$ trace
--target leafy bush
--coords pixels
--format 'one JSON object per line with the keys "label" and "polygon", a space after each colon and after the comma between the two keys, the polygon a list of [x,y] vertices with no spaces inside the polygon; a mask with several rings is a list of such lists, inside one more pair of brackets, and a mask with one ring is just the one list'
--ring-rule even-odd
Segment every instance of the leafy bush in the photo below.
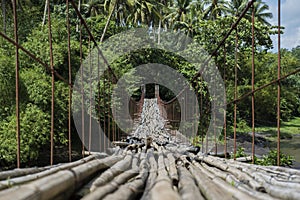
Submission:
{"label": "leafy bush", "polygon": [[242,157],[246,157],[247,156],[245,152],[244,153],[245,149],[242,147],[238,147],[237,151],[236,152],[236,158]]}
{"label": "leafy bush", "polygon": [[[21,162],[24,163],[30,161],[36,160],[39,154],[39,149],[44,145],[49,144],[50,128],[50,115],[44,112],[39,108],[35,105],[29,103],[25,107],[22,112],[21,110],[20,117],[21,147]],[[14,115],[13,115],[9,117],[8,116],[7,121],[3,121],[1,124],[0,133],[0,162],[1,166],[5,166],[10,165],[16,160],[16,119]]]}
{"label": "leafy bush", "polygon": [[[277,150],[272,150],[267,154],[262,156],[264,157],[260,158],[255,157],[254,163],[259,165],[268,166],[276,166],[277,164]],[[286,166],[290,167],[292,166],[295,159],[292,156],[284,154],[281,151],[280,154],[280,166],[282,166],[286,167]],[[245,153],[245,149],[241,147],[238,147],[236,154],[236,158],[249,156]],[[231,157],[233,158],[233,154]]]}
{"label": "leafy bush", "polygon": [[[255,158],[255,164],[267,166],[270,165],[277,165],[277,150],[271,150],[268,154],[263,156],[261,159],[257,158]],[[284,154],[281,151],[280,154],[280,166],[286,166],[290,167],[292,166],[295,159],[292,156]]]}
{"label": "leafy bush", "polygon": [[0,108],[0,119],[2,119],[6,117],[10,114],[12,107],[15,103],[15,77],[13,57],[9,54],[12,48],[6,43],[7,42],[1,41],[0,56]]}

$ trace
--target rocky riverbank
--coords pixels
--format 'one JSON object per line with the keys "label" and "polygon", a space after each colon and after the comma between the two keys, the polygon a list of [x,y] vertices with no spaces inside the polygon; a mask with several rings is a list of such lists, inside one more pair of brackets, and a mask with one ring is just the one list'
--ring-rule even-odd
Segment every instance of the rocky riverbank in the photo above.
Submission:
{"label": "rocky riverbank", "polygon": [[[295,158],[292,168],[299,169],[300,169],[300,161],[298,155],[295,154],[299,153],[300,143],[300,142],[295,141],[295,140],[294,137],[298,137],[300,138],[299,136],[295,135],[293,138],[281,140],[281,150],[284,154],[294,156]],[[272,149],[276,149],[277,145],[275,141],[273,141],[261,134],[257,133],[255,139],[255,153],[257,157],[262,157],[263,155],[267,155],[270,151]],[[239,133],[237,137],[237,149],[240,147],[244,148],[244,152],[247,156],[252,154],[252,133]],[[233,137],[228,137],[227,140],[227,152],[231,155],[233,155],[234,147],[234,141]],[[217,146],[217,150],[218,154],[223,154],[224,152],[224,145],[222,144],[218,144]],[[215,149],[212,149],[211,152],[215,152]]]}

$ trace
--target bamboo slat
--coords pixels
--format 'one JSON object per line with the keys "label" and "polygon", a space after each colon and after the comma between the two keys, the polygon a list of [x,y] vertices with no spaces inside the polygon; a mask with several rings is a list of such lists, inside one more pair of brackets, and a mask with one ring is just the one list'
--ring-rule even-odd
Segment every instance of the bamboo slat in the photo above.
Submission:
{"label": "bamboo slat", "polygon": [[261,183],[259,183],[256,181],[246,173],[245,173],[231,165],[225,164],[227,163],[218,159],[214,159],[213,157],[209,156],[202,158],[204,162],[209,163],[207,164],[211,165],[228,172],[232,174],[236,177],[242,182],[243,182],[247,183],[250,187],[258,191],[264,191],[264,189]]}
{"label": "bamboo slat", "polygon": [[259,172],[253,172],[252,175],[253,177],[262,182],[268,183],[272,185],[282,187],[283,189],[285,188],[289,188],[298,189],[300,192],[300,184],[298,183],[287,181],[277,180],[277,178],[269,175],[265,173]]}
{"label": "bamboo slat", "polygon": [[110,167],[122,159],[123,159],[123,156],[119,155],[120,156],[112,156],[101,159],[96,159],[81,165],[75,167],[71,169],[70,170],[75,174],[76,180],[76,188],[80,187],[84,182],[87,178],[99,171],[102,170],[106,169]]}
{"label": "bamboo slat", "polygon": [[299,190],[292,188],[287,188],[283,189],[282,187],[277,186],[273,186],[269,184],[264,184],[264,186],[266,189],[267,193],[268,193],[273,196],[281,199],[292,200],[299,200],[300,198],[300,194]]}
{"label": "bamboo slat", "polygon": [[204,198],[201,194],[192,176],[188,170],[184,167],[180,167],[178,168],[179,176],[179,183],[178,187],[180,195],[182,200],[204,200]]}
{"label": "bamboo slat", "polygon": [[210,172],[197,162],[195,160],[193,163],[202,173],[206,174],[211,178],[214,183],[221,188],[222,188],[226,191],[231,194],[231,196],[235,199],[247,199],[251,200],[255,199],[255,198],[247,194],[242,192],[236,188],[232,186],[233,185],[227,183],[227,182],[216,175]]}
{"label": "bamboo slat", "polygon": [[147,180],[146,183],[145,189],[143,194],[141,198],[142,200],[146,199],[144,200],[148,199],[150,189],[153,188],[154,185],[157,177],[157,172],[158,168],[157,163],[154,156],[153,151],[154,150],[150,149],[149,150],[147,153],[146,159],[148,160],[150,166],[149,167],[149,175]]}
{"label": "bamboo slat", "polygon": [[171,200],[179,200],[180,198],[179,194],[173,190],[173,184],[166,170],[164,162],[164,157],[162,151],[159,155],[158,160],[158,175],[155,183],[153,187],[150,191],[149,195],[149,199],[153,199],[154,200],[158,199]]}
{"label": "bamboo slat", "polygon": [[1,181],[0,182],[0,190],[1,190],[17,185],[23,184],[43,177],[48,176],[57,172],[61,170],[69,169],[73,167],[78,166],[85,163],[95,159],[98,157],[93,155],[77,161],[70,163],[64,164],[60,164],[53,167],[51,167],[43,171],[37,173],[31,174],[25,175],[27,176],[18,177]]}
{"label": "bamboo slat", "polygon": [[49,169],[45,167],[41,167],[39,168],[31,168],[21,169],[17,169],[6,171],[4,171],[0,172],[0,180],[10,179],[13,178],[21,176],[25,176],[26,175],[40,172]]}
{"label": "bamboo slat", "polygon": [[[39,200],[53,199],[59,195],[63,194],[67,197],[69,197],[75,189],[75,178],[73,173],[67,170],[64,170],[43,178],[27,184],[25,185],[18,186],[9,190],[5,190],[0,193],[0,199],[2,200],[12,199],[16,200],[33,199],[41,199]],[[19,191],[27,191],[22,193]],[[60,188],[55,186],[60,185]]]}
{"label": "bamboo slat", "polygon": [[115,176],[125,171],[130,167],[131,167],[132,158],[132,154],[128,154],[124,159],[125,160],[121,160],[115,164],[110,168],[101,174],[93,183],[90,190],[93,191],[98,187],[101,186],[105,185],[108,181],[112,180]]}
{"label": "bamboo slat", "polygon": [[273,177],[277,177],[279,179],[294,182],[300,183],[300,181],[299,170],[292,169],[280,167],[272,166],[268,166],[250,165],[245,163],[241,163],[235,162],[231,160],[227,160],[226,162],[231,165],[233,165],[246,171],[248,170],[252,172],[248,173],[251,174],[255,171],[266,173]]}
{"label": "bamboo slat", "polygon": [[232,196],[226,191],[219,188],[216,184],[211,181],[207,175],[203,173],[193,165],[191,165],[190,164],[189,169],[191,173],[194,177],[199,188],[204,197],[208,200],[220,200],[218,199],[227,200],[232,199]]}
{"label": "bamboo slat", "polygon": [[[16,186],[8,190],[4,190],[0,192],[0,199],[6,200],[9,199],[19,200],[28,199],[48,199],[67,198],[73,193],[75,189],[79,187],[92,175],[99,170],[109,167],[109,165],[118,161],[122,159],[122,156],[115,156],[102,159],[95,159],[70,169],[61,170],[57,172],[48,175],[20,186]],[[20,193],[20,187],[22,191],[23,190],[29,190],[25,193]]]}
{"label": "bamboo slat", "polygon": [[211,167],[204,163],[201,163],[201,164],[205,169],[209,171],[213,174],[221,178],[227,182],[228,184],[232,185],[243,192],[248,194],[249,195],[253,196],[251,197],[255,197],[258,199],[265,200],[276,199],[265,193],[259,192],[251,188],[246,184],[240,181],[235,177],[231,174],[220,170],[217,168]]}
{"label": "bamboo slat", "polygon": [[107,195],[104,199],[105,200],[113,200],[111,199],[118,200],[129,200],[133,199],[138,195],[144,191],[143,189],[145,185],[147,178],[148,178],[149,166],[147,162],[148,161],[143,160],[140,165],[140,172],[138,176],[132,180],[132,181],[120,186],[118,190],[111,194]]}
{"label": "bamboo slat", "polygon": [[177,184],[178,182],[178,173],[176,167],[176,161],[172,153],[167,153],[167,155],[168,165],[166,165],[169,173],[169,175],[173,183],[173,184]]}
{"label": "bamboo slat", "polygon": [[121,174],[117,176],[111,181],[107,184],[103,186],[97,187],[94,191],[90,193],[81,200],[90,200],[101,199],[103,198],[110,193],[111,193],[118,189],[121,185],[125,183],[130,179],[134,177],[139,173],[138,169],[131,169],[133,170],[126,171]]}

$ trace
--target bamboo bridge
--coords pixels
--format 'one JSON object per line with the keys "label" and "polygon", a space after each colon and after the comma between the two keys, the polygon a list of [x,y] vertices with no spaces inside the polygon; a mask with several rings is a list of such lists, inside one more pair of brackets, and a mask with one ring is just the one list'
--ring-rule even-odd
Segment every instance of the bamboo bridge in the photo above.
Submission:
{"label": "bamboo bridge", "polygon": [[[238,69],[237,48],[235,48],[235,60],[233,72],[235,71],[234,99],[230,102],[222,102],[226,105],[233,105],[234,147],[232,159],[227,158],[226,108],[221,111],[225,122],[220,125],[224,134],[224,158],[212,155],[213,149],[217,155],[217,138],[214,134],[215,143],[212,149],[205,145],[203,139],[208,137],[203,134],[201,147],[195,146],[185,134],[169,127],[189,117],[184,112],[178,113],[178,100],[184,99],[186,111],[195,103],[188,100],[189,95],[179,92],[171,103],[163,103],[156,89],[154,98],[146,99],[144,91],[139,102],[129,101],[134,127],[129,134],[124,134],[113,118],[111,105],[107,105],[107,99],[111,98],[111,93],[105,93],[118,83],[118,78],[110,66],[109,60],[105,57],[101,48],[105,46],[105,41],[100,48],[82,14],[73,0],[66,0],[66,20],[68,47],[68,78],[61,75],[54,67],[53,60],[55,60],[52,46],[51,15],[50,4],[47,0],[50,64],[45,62],[20,44],[18,40],[18,29],[16,5],[17,1],[13,0],[14,22],[14,39],[0,31],[1,37],[15,47],[16,67],[16,170],[0,171],[0,200],[81,199],[87,200],[102,199],[127,199],[160,200],[193,199],[198,200],[205,199],[209,200],[232,199],[300,199],[300,170],[280,167],[280,82],[292,75],[298,73],[300,68],[282,76],[280,69],[280,16],[278,20],[278,77],[274,80],[254,89],[255,53],[254,14],[252,12],[252,89],[238,97],[237,90]],[[50,161],[49,166],[28,168],[21,168],[22,145],[21,146],[19,77],[20,61],[19,50],[46,70],[51,79],[51,125],[49,147]],[[255,123],[254,106],[255,94],[272,85],[277,85],[277,125],[278,129],[277,140],[277,166],[260,166],[237,161],[236,151],[237,104],[247,98],[251,98],[252,150],[251,158],[253,163],[255,154]],[[55,83],[57,79],[68,88],[68,114],[64,113],[68,118],[68,150],[69,162],[59,164],[54,160],[55,90]],[[84,66],[83,45],[88,46],[90,54],[93,46],[96,53],[92,56],[87,56],[88,64],[81,71],[80,84],[76,86],[72,78],[71,47],[70,38],[71,34],[69,14],[73,12],[77,19],[76,34],[80,41],[80,65]],[[208,58],[203,63],[204,68],[215,57],[222,55],[226,64],[226,45],[234,43],[226,41],[236,29],[240,21],[253,5],[254,0],[250,0],[236,20]],[[80,120],[82,129],[77,131],[81,137],[83,157],[76,161],[72,160],[72,124],[75,117],[72,113],[72,104],[75,100],[79,102],[76,112],[81,113]],[[94,141],[91,136],[93,134],[92,119],[98,120],[99,124],[104,126],[102,133],[107,140],[97,140],[97,147],[102,148],[98,151],[92,151]],[[201,67],[191,80],[202,82],[205,70]],[[94,83],[84,70],[94,73],[99,78]],[[112,45],[110,49],[121,46],[122,38]],[[92,100],[96,97],[103,100],[98,104],[92,105]],[[220,108],[207,105],[212,113]],[[195,132],[195,137],[200,135],[193,126],[190,132]],[[198,95],[199,105],[203,105],[202,96]],[[237,30],[235,45],[239,43]],[[128,48],[132,48],[130,42],[125,41]],[[122,56],[115,52],[109,52],[114,56]],[[89,77],[87,82],[83,83],[83,77]],[[94,89],[98,92],[85,94]],[[78,93],[76,99],[71,95]],[[217,126],[212,126],[214,133]],[[95,113],[91,110],[97,106]],[[165,77],[169,74],[160,73]],[[280,14],[280,0],[278,10]],[[212,114],[212,119],[217,117]],[[224,79],[226,78],[224,69]],[[215,88],[220,86],[215,84]]]}
{"label": "bamboo bridge", "polygon": [[0,173],[0,200],[12,199],[16,200],[35,199],[82,199],[86,200],[107,199],[151,199],[155,200],[176,199],[211,199],[215,200],[226,199],[300,199],[300,171],[281,167],[267,167],[239,162],[229,159],[224,159],[204,154],[189,143],[181,133],[171,134],[165,126],[165,121],[161,116],[158,104],[156,99],[145,99],[141,117],[137,129],[129,136],[127,141],[114,142],[114,147],[110,149],[110,153],[92,153],[87,157],[74,162],[39,168],[17,169]]}

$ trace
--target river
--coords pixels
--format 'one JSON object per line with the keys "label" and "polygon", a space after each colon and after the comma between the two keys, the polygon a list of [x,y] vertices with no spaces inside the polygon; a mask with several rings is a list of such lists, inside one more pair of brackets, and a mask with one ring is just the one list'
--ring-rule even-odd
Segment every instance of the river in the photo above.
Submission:
{"label": "river", "polygon": [[292,139],[281,140],[281,151],[286,154],[289,155],[293,156],[295,158],[295,162],[293,167],[299,169],[300,169],[300,134],[296,134],[298,135],[294,135]]}

